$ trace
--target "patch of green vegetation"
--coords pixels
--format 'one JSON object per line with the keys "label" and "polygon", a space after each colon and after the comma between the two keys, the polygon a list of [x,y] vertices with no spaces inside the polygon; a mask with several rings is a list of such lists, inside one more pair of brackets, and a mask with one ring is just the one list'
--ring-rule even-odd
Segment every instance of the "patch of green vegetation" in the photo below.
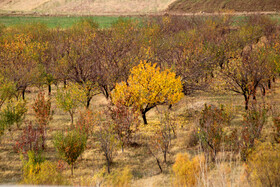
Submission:
{"label": "patch of green vegetation", "polygon": [[[45,24],[50,28],[60,27],[63,28],[68,28],[81,19],[86,18],[84,17],[35,17],[18,17],[6,16],[2,16],[4,17],[0,17],[0,23],[2,23],[7,27],[16,25],[20,24],[24,24],[38,22]],[[91,17],[86,17],[92,19],[98,23],[101,29],[102,28],[107,28],[111,26],[111,24],[119,19],[119,17],[115,16],[95,16]],[[135,19],[128,17],[124,17],[124,19]]]}

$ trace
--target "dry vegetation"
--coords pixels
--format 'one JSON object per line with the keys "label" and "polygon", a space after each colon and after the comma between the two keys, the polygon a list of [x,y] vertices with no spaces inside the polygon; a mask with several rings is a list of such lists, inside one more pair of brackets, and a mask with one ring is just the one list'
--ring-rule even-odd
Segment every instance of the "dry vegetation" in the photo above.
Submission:
{"label": "dry vegetation", "polygon": [[182,13],[187,13],[204,12],[208,13],[228,11],[243,12],[275,12],[279,11],[280,7],[280,1],[278,0],[248,0],[246,1],[240,0],[192,0],[178,0],[170,4],[168,8],[168,11],[177,13],[181,12]]}
{"label": "dry vegetation", "polygon": [[40,13],[56,14],[87,15],[97,15],[130,14],[134,14],[155,13],[166,9],[170,3],[172,3],[174,0],[120,0],[58,0],[39,0],[33,1],[25,0],[9,1],[3,0],[5,1],[0,2],[0,10],[9,12],[13,11],[27,13],[37,12]]}
{"label": "dry vegetation", "polygon": [[[160,173],[155,160],[151,156],[147,156],[147,152],[145,146],[141,145],[138,147],[127,147],[122,154],[121,148],[118,149],[118,154],[114,161],[113,167],[113,171],[128,167],[132,172],[133,177],[132,186],[171,186],[175,180],[171,168],[174,163],[177,153],[188,153],[192,155],[201,152],[200,148],[192,145],[191,135],[192,131],[197,125],[197,117],[203,107],[204,103],[216,105],[221,104],[230,105],[234,108],[243,108],[242,101],[242,97],[230,94],[222,95],[200,93],[190,97],[184,97],[172,110],[178,116],[186,116],[177,118],[180,125],[176,126],[177,132],[177,137],[172,143],[172,147],[168,156],[168,163],[163,166],[164,172]],[[207,184],[212,186],[224,186],[228,184],[235,186],[248,186],[245,171],[245,167],[241,161],[237,162],[234,158],[227,155],[232,153],[222,151],[221,156],[215,163],[215,169],[208,171],[207,175],[199,186]],[[71,178],[71,167],[64,163],[63,175],[72,183],[76,185],[93,185],[93,176],[104,167],[106,162],[102,154],[96,148],[94,140],[89,140],[86,150],[75,166],[75,175]],[[18,154],[13,149],[14,145],[14,141],[21,131],[15,127],[11,133],[7,131],[1,139],[0,169],[0,180],[2,184],[13,184],[18,183],[21,179],[22,169],[22,163]],[[51,122],[47,130],[47,148],[45,156],[47,160],[57,162],[58,158],[55,150],[51,141],[55,131],[69,127],[71,123],[68,115],[56,107],[54,97],[52,96],[53,109],[55,109],[55,113]],[[91,108],[94,111],[100,110],[104,108],[107,102],[106,98],[102,95],[98,95],[93,98]],[[34,118],[34,114],[31,109],[32,101],[36,96],[39,90],[38,88],[31,88],[31,93],[27,95],[29,110],[26,119],[30,120]],[[267,102],[279,105],[280,101],[279,82],[273,88],[273,93],[268,96]],[[157,109],[153,109],[148,115],[148,119],[152,123],[159,120]],[[235,120],[235,124],[239,122],[241,117],[239,113]],[[271,120],[267,126],[273,125]],[[138,143],[142,142],[134,138]],[[262,136],[269,136],[269,131],[268,134]],[[52,94],[55,95],[55,89]],[[160,107],[159,110],[164,109]]]}
{"label": "dry vegetation", "polygon": [[279,186],[280,150],[279,143],[280,131],[279,121],[280,87],[279,77],[280,67],[280,34],[279,25],[268,17],[256,16],[248,17],[242,22],[234,23],[231,17],[189,18],[164,16],[144,21],[139,24],[132,20],[120,20],[107,29],[99,29],[96,23],[88,19],[82,20],[68,29],[50,29],[41,24],[21,25],[7,28],[0,26],[0,141],[0,184],[42,184],[103,186]]}

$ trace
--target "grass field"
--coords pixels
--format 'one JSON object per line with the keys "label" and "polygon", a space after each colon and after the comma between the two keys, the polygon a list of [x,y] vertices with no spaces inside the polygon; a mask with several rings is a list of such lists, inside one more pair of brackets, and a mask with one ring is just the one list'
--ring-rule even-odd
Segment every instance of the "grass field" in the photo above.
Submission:
{"label": "grass field", "polygon": [[[2,16],[4,17],[0,17],[0,23],[4,24],[6,27],[11,26],[19,24],[25,24],[29,23],[40,22],[47,25],[50,28],[60,27],[63,28],[67,28],[71,26],[76,22],[83,18],[87,18],[92,19],[98,23],[101,28],[106,28],[110,27],[112,23],[118,20],[120,18],[117,16],[104,16],[84,17],[20,17]],[[129,17],[125,17],[124,19],[129,19]]]}
{"label": "grass field", "polygon": [[[0,23],[1,23],[8,27],[20,24],[27,24],[31,23],[38,22],[45,24],[50,28],[54,28],[58,27],[63,28],[67,28],[71,27],[74,23],[84,18],[87,18],[92,19],[98,23],[100,28],[108,28],[115,22],[120,18],[125,19],[144,19],[139,17],[133,16],[120,16],[122,17],[116,16],[91,16],[87,17],[83,16],[67,17],[59,16],[61,17],[49,16],[32,17],[20,16],[15,17],[13,16],[0,16]],[[242,21],[245,17],[244,15],[235,16],[234,21],[238,22]],[[280,16],[278,15],[271,15],[272,19],[277,20],[279,24],[280,22]],[[185,17],[189,17],[191,16],[187,16]]]}

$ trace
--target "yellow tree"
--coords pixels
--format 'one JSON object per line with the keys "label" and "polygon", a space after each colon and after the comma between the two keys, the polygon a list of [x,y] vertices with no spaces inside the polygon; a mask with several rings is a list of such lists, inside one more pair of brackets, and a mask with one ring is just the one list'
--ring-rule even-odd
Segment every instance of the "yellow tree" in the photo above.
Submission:
{"label": "yellow tree", "polygon": [[112,95],[112,99],[113,103],[121,102],[126,105],[129,106],[133,105],[137,107],[141,113],[144,123],[147,124],[146,113],[153,108],[158,105],[165,104],[171,105],[178,102],[183,96],[181,78],[179,77],[176,78],[176,74],[168,69],[161,71],[157,64],[153,64],[144,62],[141,62],[139,65],[132,68],[127,83],[125,82],[118,83]]}

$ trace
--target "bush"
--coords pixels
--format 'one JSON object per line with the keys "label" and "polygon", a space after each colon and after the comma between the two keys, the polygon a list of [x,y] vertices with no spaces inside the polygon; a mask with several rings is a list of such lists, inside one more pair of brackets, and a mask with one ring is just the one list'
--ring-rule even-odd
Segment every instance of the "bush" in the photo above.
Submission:
{"label": "bush", "polygon": [[53,143],[58,153],[63,160],[69,164],[67,165],[71,165],[71,173],[73,176],[74,164],[78,158],[83,152],[84,151],[86,146],[87,138],[86,134],[83,134],[76,131],[68,131],[66,135],[62,132],[57,133],[54,137]]}
{"label": "bush", "polygon": [[127,167],[124,168],[120,170],[114,170],[111,174],[106,177],[106,182],[108,185],[108,186],[125,187],[129,186],[131,185],[131,181],[133,177],[133,176],[130,169]]}
{"label": "bush", "polygon": [[42,151],[42,147],[40,145],[42,140],[41,137],[42,137],[41,135],[42,131],[38,128],[32,125],[32,122],[29,122],[27,126],[24,128],[22,133],[19,138],[16,142],[15,147],[14,145],[15,150],[23,154],[25,154],[29,152],[30,151],[34,151],[32,152],[38,153]]}
{"label": "bush", "polygon": [[280,143],[280,116],[276,117],[273,117],[274,131],[274,138],[275,142]]}
{"label": "bush", "polygon": [[192,159],[190,159],[190,157],[188,153],[183,154],[179,153],[180,154],[177,154],[175,163],[174,164],[172,167],[172,169],[175,175],[175,185],[178,186],[192,186],[196,185],[199,178],[202,170],[201,166],[204,165],[205,161],[205,160],[204,156],[197,156]]}
{"label": "bush", "polygon": [[23,169],[23,178],[21,182],[22,184],[43,185],[65,185],[68,183],[59,171],[57,165],[53,163],[48,161],[44,161],[36,159],[34,152],[29,152],[28,155],[29,159],[28,162],[24,162]]}
{"label": "bush", "polygon": [[77,84],[70,84],[65,88],[61,90],[58,90],[56,97],[56,102],[57,100],[58,107],[65,111],[69,113],[71,118],[71,124],[75,123],[74,122],[74,115],[76,111],[77,108],[81,105],[86,105],[86,94],[84,88]]}
{"label": "bush", "polygon": [[80,186],[109,186],[122,187],[126,187],[131,186],[131,183],[133,176],[130,169],[127,167],[124,168],[119,170],[113,170],[109,175],[106,171],[106,169],[104,166],[99,172],[95,173],[93,177],[89,178],[81,178],[79,185]]}
{"label": "bush", "polygon": [[121,143],[122,151],[124,150],[124,146],[128,145],[130,143],[133,136],[137,131],[140,122],[138,118],[139,116],[136,107],[128,107],[124,105],[119,102],[118,102],[113,106],[109,106],[108,109],[107,114],[113,121],[113,129],[118,138]]}
{"label": "bush", "polygon": [[231,119],[230,112],[226,111],[223,105],[221,105],[219,109],[210,105],[208,107],[205,103],[205,108],[202,110],[201,115],[199,122],[199,127],[197,132],[204,152],[211,156],[212,160],[214,161],[216,157],[216,155],[220,150],[221,144],[225,136],[224,129],[224,128],[230,124]]}
{"label": "bush", "polygon": [[80,115],[76,123],[75,124],[75,129],[81,133],[83,133],[87,135],[88,137],[89,135],[92,131],[94,124],[95,121],[94,117],[95,117],[93,112],[91,110],[87,110],[83,112],[80,112]]}
{"label": "bush", "polygon": [[40,92],[35,100],[35,101],[32,107],[35,113],[36,121],[36,122],[39,126],[41,131],[42,144],[42,148],[45,149],[46,130],[46,127],[50,120],[52,119],[53,111],[51,111],[51,103],[50,99],[46,100],[44,94],[41,92]]}
{"label": "bush", "polygon": [[1,123],[4,124],[5,124],[5,129],[7,129],[11,130],[11,125],[12,127],[15,123],[17,126],[18,129],[25,117],[25,115],[27,111],[26,103],[25,101],[17,100],[19,101],[11,100],[7,105],[5,109],[1,112]]}
{"label": "bush", "polygon": [[256,139],[257,140],[261,137],[261,133],[264,126],[267,122],[267,111],[268,111],[265,106],[266,105],[257,105],[257,103],[253,103],[249,108],[245,115],[243,117],[243,123],[241,135],[241,146],[240,144],[241,150],[241,156],[244,161],[246,160],[249,153],[253,150]]}
{"label": "bush", "polygon": [[113,161],[114,155],[118,146],[117,136],[115,133],[113,128],[114,128],[113,124],[109,123],[100,122],[100,123],[97,130],[94,132],[94,136],[98,144],[97,145],[101,153],[102,152],[104,154],[107,164],[107,170],[109,174],[110,172],[110,167]]}
{"label": "bush", "polygon": [[272,144],[268,142],[258,145],[256,148],[248,157],[247,167],[246,170],[248,175],[249,181],[251,181],[252,185],[259,186],[279,186],[280,182],[280,145],[278,144],[272,145]]}
{"label": "bush", "polygon": [[197,145],[198,145],[199,141],[199,137],[198,136],[197,130],[194,129],[190,131],[187,141],[187,146],[189,147],[193,147]]}

